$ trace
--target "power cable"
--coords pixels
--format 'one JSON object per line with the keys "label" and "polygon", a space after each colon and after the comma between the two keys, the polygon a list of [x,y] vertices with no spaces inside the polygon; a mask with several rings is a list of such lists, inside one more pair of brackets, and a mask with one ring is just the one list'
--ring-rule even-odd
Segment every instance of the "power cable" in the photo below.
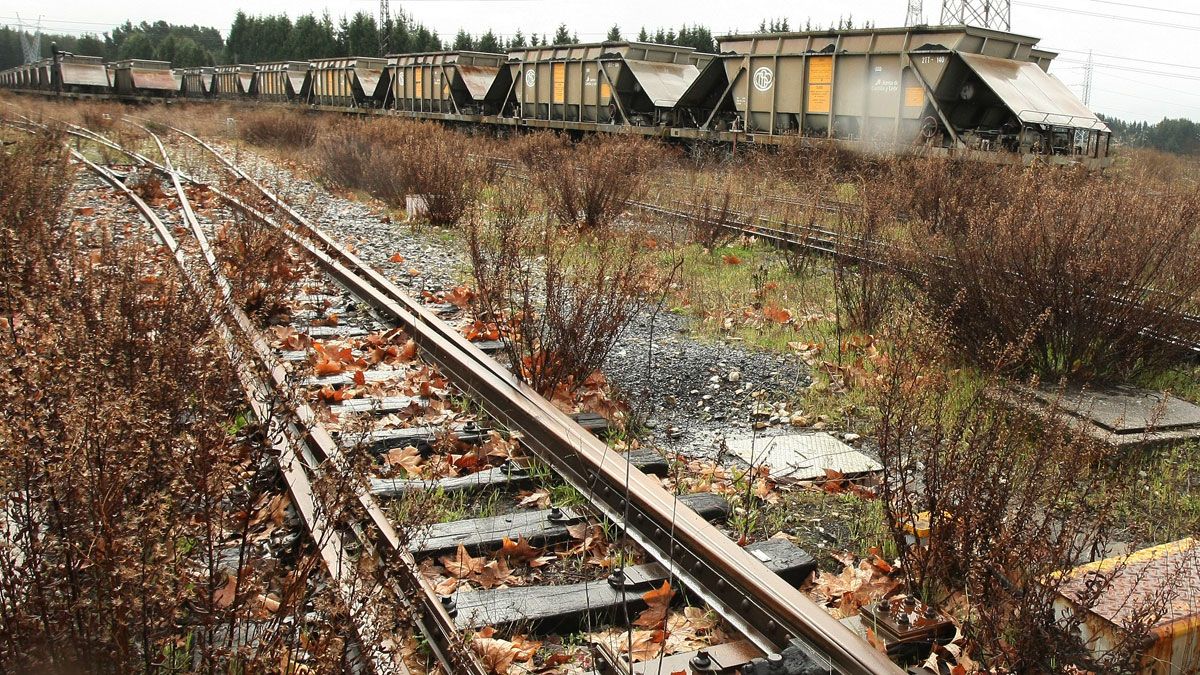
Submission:
{"label": "power cable", "polygon": [[1200,26],[1190,25],[1147,19],[1138,18],[1079,9],[1060,7],[1029,2],[1015,1],[1013,5],[1047,10],[1078,15],[1095,17],[1134,23],[1179,29],[1183,30],[1200,31]]}
{"label": "power cable", "polygon": [[1087,0],[1091,2],[1102,4],[1120,6],[1139,9],[1191,16],[1195,16],[1200,17],[1200,13],[1196,12],[1191,12],[1180,10],[1163,8],[1125,2],[1121,2],[1114,0]]}

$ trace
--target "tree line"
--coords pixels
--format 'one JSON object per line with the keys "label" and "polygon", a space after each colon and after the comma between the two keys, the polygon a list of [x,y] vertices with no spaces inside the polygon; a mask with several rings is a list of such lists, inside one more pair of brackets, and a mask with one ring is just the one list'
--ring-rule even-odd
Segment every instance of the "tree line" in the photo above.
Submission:
{"label": "tree line", "polygon": [[[183,67],[209,65],[220,62],[223,56],[225,43],[219,30],[211,27],[174,25],[162,21],[134,23],[128,21],[101,35],[42,34],[40,42],[41,57],[50,58],[52,44],[57,44],[60,50],[82,55],[102,57],[108,61],[136,58],[166,60]],[[4,25],[0,30],[0,68],[7,68],[24,63],[20,31]],[[26,31],[26,38],[32,37]]]}
{"label": "tree line", "polygon": [[1131,122],[1103,115],[1098,116],[1112,129],[1115,141],[1125,146],[1150,148],[1177,154],[1200,154],[1200,123],[1188,119],[1180,118],[1176,119],[1166,118],[1157,123]]}

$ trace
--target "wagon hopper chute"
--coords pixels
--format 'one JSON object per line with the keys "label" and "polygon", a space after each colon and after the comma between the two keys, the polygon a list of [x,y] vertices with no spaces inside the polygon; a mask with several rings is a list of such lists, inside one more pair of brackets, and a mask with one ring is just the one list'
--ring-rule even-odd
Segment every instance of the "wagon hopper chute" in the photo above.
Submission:
{"label": "wagon hopper chute", "polygon": [[306,97],[308,92],[305,88],[310,67],[309,63],[298,61],[285,61],[259,64],[250,92],[253,97],[263,101],[286,102]]}
{"label": "wagon hopper chute", "polygon": [[313,60],[309,74],[307,102],[314,105],[356,108],[379,108],[385,103],[389,87],[386,58],[349,57]]}
{"label": "wagon hopper chute", "polygon": [[95,95],[106,93],[111,85],[107,69],[101,57],[83,56],[68,54],[60,54],[52,67],[50,88],[54,91]]}
{"label": "wagon hopper chute", "polygon": [[168,62],[160,61],[134,59],[115,62],[111,65],[113,85],[118,95],[130,97],[170,98],[178,90]]}
{"label": "wagon hopper chute", "polygon": [[197,99],[208,98],[211,94],[212,80],[216,70],[212,67],[192,67],[179,70],[182,77],[180,93],[183,97]]}
{"label": "wagon hopper chute", "polygon": [[511,51],[509,65],[513,83],[504,114],[529,120],[571,123],[586,123],[608,125],[656,126],[676,124],[675,105],[713,56],[697,53],[693,48],[632,42],[605,42],[579,45],[541,46]]}
{"label": "wagon hopper chute", "polygon": [[212,82],[212,95],[219,99],[232,100],[241,99],[247,97],[251,90],[255,74],[255,66],[250,64],[241,64],[237,65],[216,66]]}
{"label": "wagon hopper chute", "polygon": [[497,54],[459,51],[414,54],[390,55],[388,69],[390,74],[392,107],[399,111],[437,113],[467,116],[495,115],[499,113],[511,85],[511,73],[505,64],[506,56]]}
{"label": "wagon hopper chute", "polygon": [[789,135],[857,142],[869,147],[924,146],[960,151],[1007,151],[1103,162],[1107,155],[1110,130],[1060,82],[1046,72],[1055,54],[1037,49],[1038,39],[993,30],[959,26],[924,27],[730,36],[720,38],[722,55],[711,64],[678,102],[682,115],[704,131],[751,133],[766,140]]}

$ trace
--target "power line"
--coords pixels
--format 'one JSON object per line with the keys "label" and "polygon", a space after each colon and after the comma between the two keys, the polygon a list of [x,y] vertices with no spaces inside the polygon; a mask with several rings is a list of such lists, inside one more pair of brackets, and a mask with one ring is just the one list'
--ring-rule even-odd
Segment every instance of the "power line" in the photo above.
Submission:
{"label": "power line", "polygon": [[[1200,66],[1158,61],[1094,52],[1094,56],[1105,58],[1122,60],[1134,62],[1188,69],[1200,70]],[[1051,51],[1063,53],[1085,54],[1092,53],[1091,50],[1078,50],[1050,47],[1046,47]]]}
{"label": "power line", "polygon": [[[1096,68],[1102,68],[1108,70],[1117,70],[1127,72],[1132,72],[1146,74],[1175,79],[1180,79],[1192,81],[1200,81],[1200,76],[1194,75],[1175,73],[1170,73],[1158,70],[1154,70],[1114,64],[1096,64]],[[1060,62],[1069,63],[1082,64],[1086,65],[1086,61],[1071,59],[1059,59]]]}
{"label": "power line", "polygon": [[1086,10],[1060,7],[1016,0],[1011,4],[1019,6],[1042,9],[1051,11],[1116,20],[1120,21],[1187,30],[1200,31],[1200,26],[1182,24],[1103,13]]}
{"label": "power line", "polygon": [[1125,2],[1121,2],[1114,0],[1088,0],[1088,1],[1101,4],[1120,6],[1139,9],[1190,16],[1195,16],[1200,17],[1200,13],[1173,9],[1162,8]]}

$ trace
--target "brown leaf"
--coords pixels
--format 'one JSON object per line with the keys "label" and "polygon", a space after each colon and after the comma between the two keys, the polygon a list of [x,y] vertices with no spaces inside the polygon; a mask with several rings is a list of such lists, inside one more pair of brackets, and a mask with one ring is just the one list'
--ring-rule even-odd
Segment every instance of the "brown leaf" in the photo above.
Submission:
{"label": "brown leaf", "polygon": [[237,578],[231,574],[227,574],[227,580],[226,584],[213,593],[213,603],[216,608],[223,609],[230,607],[233,603],[236,597],[237,583]]}
{"label": "brown leaf", "polygon": [[647,609],[642,612],[634,622],[634,625],[645,628],[657,628],[663,624],[674,592],[671,588],[669,581],[664,581],[663,585],[642,595],[642,599],[647,603]]}
{"label": "brown leaf", "polygon": [[502,547],[496,552],[497,557],[502,557],[511,558],[521,561],[531,560],[538,557],[542,550],[531,547],[527,539],[523,536],[519,536],[519,538],[515,543],[506,536],[502,541]]}
{"label": "brown leaf", "polygon": [[393,449],[387,452],[384,456],[385,461],[388,465],[399,467],[408,475],[415,476],[420,474],[421,464],[423,458],[419,450],[413,446],[407,446],[401,449]]}
{"label": "brown leaf", "polygon": [[470,556],[463,545],[459,544],[455,557],[451,558],[447,556],[442,556],[441,561],[449,574],[459,579],[464,579],[474,574],[478,574],[482,572],[484,565],[484,558],[475,558]]}
{"label": "brown leaf", "polygon": [[392,255],[388,260],[392,263],[403,263],[405,259],[404,256],[397,252]]}

